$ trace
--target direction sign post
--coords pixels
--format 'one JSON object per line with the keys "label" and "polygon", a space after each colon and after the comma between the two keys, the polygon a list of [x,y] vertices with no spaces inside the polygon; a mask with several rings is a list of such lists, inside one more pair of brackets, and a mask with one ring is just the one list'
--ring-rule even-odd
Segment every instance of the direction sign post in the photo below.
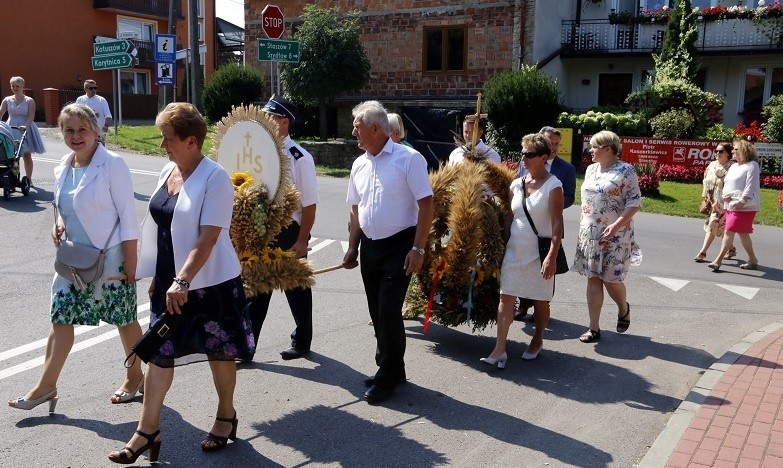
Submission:
{"label": "direction sign post", "polygon": [[258,39],[258,61],[282,62],[297,63],[300,61],[300,45],[299,41],[278,40],[270,39]]}
{"label": "direction sign post", "polygon": [[94,71],[102,70],[115,69],[129,67],[133,62],[133,58],[130,54],[124,53],[118,53],[120,54],[105,55],[92,57],[92,67]]}
{"label": "direction sign post", "polygon": [[118,40],[114,41],[93,43],[93,55],[96,56],[123,54],[130,53],[134,48],[133,44],[127,40]]}
{"label": "direction sign post", "polygon": [[284,16],[280,8],[275,5],[266,5],[261,14],[262,24],[262,28],[269,39],[279,39],[283,34],[285,30],[285,21]]}

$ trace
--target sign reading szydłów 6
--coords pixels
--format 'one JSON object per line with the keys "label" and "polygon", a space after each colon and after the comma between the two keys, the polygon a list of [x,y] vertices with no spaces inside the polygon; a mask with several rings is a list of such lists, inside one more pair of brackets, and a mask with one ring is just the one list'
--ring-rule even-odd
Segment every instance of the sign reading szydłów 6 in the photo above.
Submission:
{"label": "sign reading szyd\u0142\u00f3w 6", "polygon": [[300,45],[299,41],[295,41],[268,39],[262,39],[258,38],[258,61],[289,62],[298,63],[300,60]]}

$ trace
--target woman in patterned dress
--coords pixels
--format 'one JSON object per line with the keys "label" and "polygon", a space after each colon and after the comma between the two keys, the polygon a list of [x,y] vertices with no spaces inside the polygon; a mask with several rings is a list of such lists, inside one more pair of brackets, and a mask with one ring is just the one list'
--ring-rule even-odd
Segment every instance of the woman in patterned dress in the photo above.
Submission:
{"label": "woman in patterned dress", "polygon": [[[136,274],[138,226],[135,210],[135,202],[130,171],[122,157],[105,149],[98,141],[100,132],[94,112],[85,105],[71,104],[62,109],[58,121],[66,145],[72,150],[55,169],[55,183],[56,221],[52,230],[52,242],[58,247],[64,235],[72,242],[98,248],[108,245],[105,255],[103,278],[84,289],[56,273],[52,285],[51,318],[52,326],[47,345],[43,369],[38,382],[25,396],[8,402],[11,407],[28,410],[48,400],[50,413],[54,411],[57,400],[57,381],[74,341],[74,325],[98,325],[100,320],[117,326],[126,356],[133,345],[142,335],[136,314]],[[111,398],[112,403],[123,403],[132,400],[142,386],[143,378],[140,362],[127,369],[124,383]]]}
{"label": "woman in patterned dress", "polygon": [[[722,194],[724,183],[724,179],[732,163],[731,159],[733,147],[729,142],[720,142],[715,149],[715,158],[704,171],[702,198],[708,202],[711,208],[704,223],[705,236],[700,250],[693,260],[697,262],[705,262],[708,249],[716,237],[722,237],[725,229],[725,210],[723,206]],[[736,250],[732,245],[725,258],[730,259],[736,255]]]}
{"label": "woman in patterned dress", "polygon": [[25,80],[19,76],[14,76],[10,80],[13,95],[4,98],[0,106],[0,117],[8,113],[7,123],[13,127],[18,127],[14,130],[16,139],[21,139],[21,133],[27,130],[27,134],[24,141],[23,158],[25,173],[32,184],[33,161],[31,153],[44,154],[45,150],[44,144],[34,120],[36,109],[35,101],[30,97],[24,94]]}
{"label": "woman in patterned dress", "polygon": [[164,399],[173,381],[174,366],[208,360],[218,398],[215,422],[200,447],[205,451],[216,451],[226,447],[228,439],[236,440],[237,421],[233,398],[236,381],[236,360],[252,359],[255,348],[252,326],[247,314],[238,258],[229,236],[233,207],[234,188],[225,169],[202,154],[201,149],[207,133],[207,122],[192,104],[170,103],[155,119],[162,136],[161,145],[171,162],[164,167],[149,203],[149,211],[141,227],[138,278],[153,277],[150,287],[150,323],[154,324],[165,311],[179,322],[148,365],[142,410],[136,431],[124,448],[108,454],[112,463],[131,464],[148,449],[150,462],[156,461],[161,442],[159,426]]}
{"label": "woman in patterned dress", "polygon": [[605,289],[618,308],[617,333],[624,333],[630,325],[630,306],[626,299],[626,289],[623,281],[631,264],[639,264],[642,255],[635,242],[632,218],[640,209],[641,195],[637,175],[633,166],[619,160],[621,149],[619,137],[611,131],[601,131],[590,138],[591,153],[593,164],[588,166],[581,189],[581,211],[575,259],[572,269],[587,277],[587,299],[590,325],[588,331],[579,337],[580,341],[590,343],[599,340],[601,336],[599,324]]}

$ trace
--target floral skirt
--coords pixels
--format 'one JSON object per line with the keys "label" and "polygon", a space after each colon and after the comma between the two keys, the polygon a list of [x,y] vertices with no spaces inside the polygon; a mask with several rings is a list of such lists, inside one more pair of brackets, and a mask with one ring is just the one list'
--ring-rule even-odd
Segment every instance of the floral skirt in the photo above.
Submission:
{"label": "floral skirt", "polygon": [[121,243],[108,249],[105,255],[103,276],[100,281],[82,290],[76,289],[71,281],[57,274],[53,280],[51,292],[51,322],[56,324],[89,325],[93,326],[98,325],[101,320],[112,325],[119,326],[127,325],[137,320],[137,301],[136,284],[130,284],[117,280],[108,280],[109,277],[123,275],[123,264],[124,260]]}
{"label": "floral skirt", "polygon": [[[220,284],[189,291],[187,302],[181,308],[184,320],[174,328],[170,337],[161,347],[158,355],[152,358],[151,362],[161,367],[172,367],[207,360],[237,360],[252,359],[255,351],[255,343],[251,322],[248,317],[245,305],[245,298],[241,278],[237,277]],[[171,281],[161,281],[156,275],[154,292],[151,298],[151,308],[150,323],[153,324],[162,313],[166,311],[165,302],[166,291],[171,285]]]}

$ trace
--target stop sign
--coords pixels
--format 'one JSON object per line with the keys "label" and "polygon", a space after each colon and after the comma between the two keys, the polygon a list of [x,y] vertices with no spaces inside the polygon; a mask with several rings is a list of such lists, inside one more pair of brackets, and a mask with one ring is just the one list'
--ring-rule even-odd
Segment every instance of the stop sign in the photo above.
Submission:
{"label": "stop sign", "polygon": [[269,39],[278,39],[282,36],[285,29],[284,22],[284,15],[278,6],[274,5],[266,5],[261,14],[262,22],[262,28]]}

